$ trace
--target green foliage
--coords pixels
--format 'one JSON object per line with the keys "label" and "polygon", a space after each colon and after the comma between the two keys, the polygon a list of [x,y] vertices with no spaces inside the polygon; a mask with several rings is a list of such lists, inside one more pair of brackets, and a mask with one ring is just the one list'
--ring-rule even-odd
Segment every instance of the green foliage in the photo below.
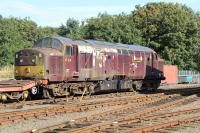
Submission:
{"label": "green foliage", "polygon": [[142,31],[142,35],[145,40],[146,46],[153,48],[157,52],[165,59],[168,64],[174,64],[178,65],[180,69],[200,69],[197,66],[197,61],[195,64],[195,56],[194,52],[199,45],[200,45],[199,36],[200,29],[199,28],[200,23],[199,16],[195,13],[189,8],[183,5],[171,3],[150,3],[142,7],[137,6],[136,10],[132,12],[132,17],[133,23],[135,23],[137,28],[138,28]]}
{"label": "green foliage", "polygon": [[37,25],[36,23],[32,21],[27,19],[28,18],[23,19],[13,18],[1,18],[0,21],[0,66],[2,66],[15,63],[14,62],[14,53],[24,48],[31,47],[34,43],[34,42],[38,40],[38,38],[45,36],[51,35],[56,31],[52,28],[46,28],[37,27]]}
{"label": "green foliage", "polygon": [[[26,31],[23,32],[19,32],[20,30],[22,30],[23,25],[25,27],[23,24],[21,25],[21,23],[17,19],[11,18],[11,19],[2,19],[0,20],[0,65],[2,66],[2,65],[12,64],[13,62],[14,53],[20,49],[24,48],[24,47],[30,47],[31,46],[31,42],[32,41],[31,38],[29,38],[31,41],[25,40],[28,39],[28,36],[25,36],[26,33]],[[25,20],[22,20],[22,24]],[[24,39],[26,37],[26,39]]]}
{"label": "green foliage", "polygon": [[130,43],[128,44],[135,43],[141,43],[142,37],[141,39],[140,31],[137,29],[136,29],[134,24],[132,23],[131,22],[130,16],[123,13],[119,15],[109,15],[106,13],[102,14],[99,14],[97,18],[92,18],[87,20],[86,24],[83,26],[82,30],[83,38],[88,39],[93,39],[107,41],[111,42]]}
{"label": "green foliage", "polygon": [[72,18],[69,18],[66,23],[66,25],[61,25],[59,28],[59,32],[58,30],[59,35],[69,37],[67,38],[80,39],[81,37],[80,30],[79,21],[76,20]]}
{"label": "green foliage", "polygon": [[48,27],[38,27],[37,30],[37,39],[39,39],[43,37],[51,36],[55,36],[58,35],[58,28]]}

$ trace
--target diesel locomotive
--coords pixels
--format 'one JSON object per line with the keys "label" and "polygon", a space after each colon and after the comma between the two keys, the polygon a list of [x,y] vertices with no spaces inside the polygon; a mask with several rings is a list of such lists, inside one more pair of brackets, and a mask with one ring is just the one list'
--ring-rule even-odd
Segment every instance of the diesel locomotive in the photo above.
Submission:
{"label": "diesel locomotive", "polygon": [[27,92],[25,97],[32,96],[41,95],[44,97],[53,97],[67,95],[80,94],[84,93],[89,94],[105,91],[141,90],[151,88],[151,90],[156,90],[159,86],[161,81],[165,78],[163,74],[163,67],[164,61],[159,57],[155,51],[147,47],[136,45],[132,45],[91,40],[73,40],[69,38],[54,36],[41,38],[32,48],[28,48],[21,50],[15,54],[15,79],[18,81],[35,81],[34,85],[20,91],[10,89],[6,95],[9,97],[18,97],[25,91]]}

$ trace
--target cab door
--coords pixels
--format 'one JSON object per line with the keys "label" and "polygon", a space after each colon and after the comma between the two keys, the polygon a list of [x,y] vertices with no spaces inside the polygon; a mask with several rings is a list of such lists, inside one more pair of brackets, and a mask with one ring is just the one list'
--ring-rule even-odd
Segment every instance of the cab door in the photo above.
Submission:
{"label": "cab door", "polygon": [[76,45],[72,45],[72,46],[67,45],[65,48],[64,62],[65,66],[65,80],[69,80],[73,78],[74,75],[77,71],[77,62],[76,64],[77,56],[77,47]]}
{"label": "cab door", "polygon": [[147,78],[151,78],[152,77],[153,63],[152,57],[152,53],[146,53],[145,57],[146,55],[146,76]]}
{"label": "cab door", "polygon": [[159,72],[158,67],[158,57],[156,53],[153,53],[152,56],[153,57],[152,60],[153,64],[152,65],[153,71],[152,69],[154,76],[157,76]]}

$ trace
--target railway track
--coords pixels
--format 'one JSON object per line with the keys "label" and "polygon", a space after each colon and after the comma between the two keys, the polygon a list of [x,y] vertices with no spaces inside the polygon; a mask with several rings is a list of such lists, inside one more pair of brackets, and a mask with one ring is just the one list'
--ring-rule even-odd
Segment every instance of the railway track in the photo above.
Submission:
{"label": "railway track", "polygon": [[[41,105],[50,104],[56,104],[70,102],[76,101],[74,102],[80,102],[82,100],[80,95],[75,97],[72,96],[67,98],[66,97],[64,98],[46,99],[35,100],[29,101],[17,101],[4,103],[0,103],[0,109],[9,108],[17,109],[19,108],[23,108],[25,106]],[[174,85],[164,85],[160,87],[160,89],[152,93],[164,93],[168,94],[176,93],[178,92],[179,94],[182,90],[182,93],[186,93],[184,92],[189,90],[186,90],[192,88],[195,89],[199,87],[200,87],[200,84],[178,84]],[[100,95],[90,95],[84,96],[84,100],[89,100],[99,98],[103,98],[121,96],[127,96],[135,95],[131,92],[122,92],[120,93],[112,93]],[[185,90],[183,90],[184,88]],[[149,93],[148,91],[147,93]]]}
{"label": "railway track", "polygon": [[[196,109],[192,109],[180,111],[170,113],[160,114],[149,116],[144,117],[134,121],[135,122],[131,123],[131,127],[129,124],[129,129],[125,131],[120,131],[123,133],[130,133],[134,132],[135,133],[152,132],[157,132],[155,131],[162,132],[163,131],[167,128],[169,128],[167,130],[173,129],[174,132],[174,128],[172,128],[170,127],[177,126],[186,123],[197,122],[195,121],[200,121],[200,108],[194,108]],[[144,125],[142,124],[148,125],[148,124],[150,125],[148,126],[143,126],[136,128],[139,124]],[[164,122],[159,122],[157,121],[166,121]],[[177,118],[175,117],[179,117],[179,118]],[[184,117],[182,118],[180,118],[180,117]],[[171,119],[171,120],[168,119],[172,118]],[[123,127],[123,126],[124,125],[120,126]],[[152,123],[150,124],[148,123]],[[176,120],[173,120],[174,119]],[[171,131],[172,133],[172,130]]]}
{"label": "railway track", "polygon": [[134,105],[142,105],[146,103],[161,99],[170,97],[163,94],[153,94],[155,95],[147,96],[137,96],[139,97],[132,96],[111,98],[106,100],[100,101],[91,102],[83,103],[60,105],[55,106],[51,107],[46,107],[34,109],[24,110],[18,111],[4,112],[0,113],[0,125],[3,125],[11,123],[29,119],[32,118],[36,118],[48,116],[52,116],[64,113],[76,112],[89,110],[106,107],[107,106],[125,105],[127,104],[134,103]]}
{"label": "railway track", "polygon": [[[196,96],[190,96],[186,98],[184,98],[180,96],[175,96],[170,98],[163,100],[165,99],[160,99],[156,101],[149,102],[146,107],[142,106],[128,105],[127,106],[120,109],[115,109],[87,116],[82,117],[63,123],[56,125],[55,125],[40,129],[29,131],[27,132],[39,132],[37,133],[44,132],[67,132],[65,133],[72,132],[76,133],[89,132],[112,132],[117,129],[118,131],[119,126],[122,124],[126,124],[130,122],[135,121],[151,113],[170,107],[174,105],[178,105],[184,103],[189,103],[196,100]],[[127,115],[130,114],[132,115]]]}
{"label": "railway track", "polygon": [[113,97],[132,96],[134,95],[133,92],[124,92],[120,93],[112,93],[100,95],[88,95],[81,97],[83,96],[75,96],[65,97],[50,99],[44,99],[28,101],[23,101],[2,103],[0,105],[0,109],[9,108],[23,108],[25,106],[41,105],[50,104],[59,104],[75,102],[82,102],[84,100],[98,99],[102,98]]}
{"label": "railway track", "polygon": [[[96,131],[100,132],[105,130],[119,130],[114,126],[120,127],[119,120],[125,116],[129,116],[125,119],[132,118],[128,114],[135,116],[133,119],[140,117],[147,116],[153,113],[170,107],[179,105],[184,104],[188,104],[196,100],[196,96],[191,96],[187,97],[187,95],[199,94],[200,91],[196,85],[194,88],[190,88],[191,86],[182,89],[180,88],[174,88],[169,90],[165,89],[158,90],[155,94],[141,95],[136,96],[131,92],[119,93],[115,93],[100,95],[86,96],[82,102],[76,102],[80,100],[80,97],[78,97],[71,99],[66,102],[66,98],[63,98],[63,101],[59,99],[51,99],[53,103],[59,103],[49,107],[45,107],[33,109],[5,112],[0,112],[0,125],[8,125],[14,123],[21,122],[25,120],[33,119],[37,120],[38,119],[43,118],[76,112],[85,112],[93,110],[97,110],[103,108],[109,107],[109,109],[98,112],[95,112],[91,114],[72,119],[66,122],[35,130],[27,131],[30,132],[59,132],[60,130],[66,132],[85,132]],[[33,101],[28,101],[24,103],[31,103]],[[43,102],[43,100],[40,101]]]}
{"label": "railway track", "polygon": [[178,124],[170,125],[172,126],[167,126],[163,128],[152,130],[154,131],[148,131],[151,132],[157,132],[155,131],[160,132],[175,132],[175,131],[179,133],[185,133],[194,132],[198,133],[200,128],[199,129],[200,121],[198,118],[198,116],[194,116],[196,117],[179,120]]}

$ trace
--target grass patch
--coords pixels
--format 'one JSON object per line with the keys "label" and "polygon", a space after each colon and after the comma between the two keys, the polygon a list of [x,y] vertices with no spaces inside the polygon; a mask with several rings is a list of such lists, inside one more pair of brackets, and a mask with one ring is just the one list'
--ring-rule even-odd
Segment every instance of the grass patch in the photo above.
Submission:
{"label": "grass patch", "polygon": [[10,65],[12,66],[8,66],[2,67],[0,69],[0,78],[14,78],[14,66]]}

